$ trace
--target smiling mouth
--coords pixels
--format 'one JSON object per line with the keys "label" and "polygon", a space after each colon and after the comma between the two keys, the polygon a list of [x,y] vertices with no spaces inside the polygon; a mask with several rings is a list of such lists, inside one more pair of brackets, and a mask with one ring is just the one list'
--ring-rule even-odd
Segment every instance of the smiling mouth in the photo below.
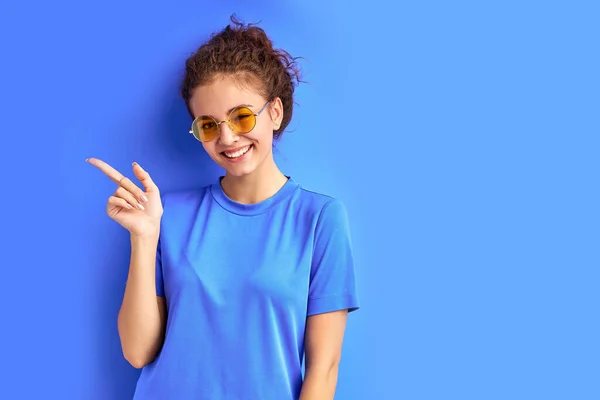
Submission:
{"label": "smiling mouth", "polygon": [[227,151],[221,152],[221,154],[230,159],[235,159],[240,157],[247,153],[251,148],[253,145],[251,144],[244,147],[234,151]]}

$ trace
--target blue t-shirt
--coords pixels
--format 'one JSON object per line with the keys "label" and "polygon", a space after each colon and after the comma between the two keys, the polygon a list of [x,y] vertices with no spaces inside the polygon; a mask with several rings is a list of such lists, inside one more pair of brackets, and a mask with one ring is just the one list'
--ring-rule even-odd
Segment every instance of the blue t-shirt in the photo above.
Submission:
{"label": "blue t-shirt", "polygon": [[353,311],[359,308],[349,227],[345,208],[339,200],[307,190],[288,177],[288,181],[274,196],[257,204],[248,205],[235,202],[226,195],[219,182],[196,191],[163,194],[164,209],[156,265],[156,293],[166,298],[168,314],[164,345],[155,360],[143,369],[138,382],[134,399],[139,400],[247,400],[298,400],[303,378],[304,336],[307,316],[345,309]]}

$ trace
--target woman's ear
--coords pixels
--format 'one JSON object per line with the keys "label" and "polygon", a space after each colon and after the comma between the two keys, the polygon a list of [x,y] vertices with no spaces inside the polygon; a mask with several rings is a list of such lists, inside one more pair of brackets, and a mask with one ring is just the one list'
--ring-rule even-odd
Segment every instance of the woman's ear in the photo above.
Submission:
{"label": "woman's ear", "polygon": [[283,105],[281,99],[278,97],[273,100],[269,106],[269,110],[271,119],[274,124],[274,130],[278,130],[281,126],[283,118]]}

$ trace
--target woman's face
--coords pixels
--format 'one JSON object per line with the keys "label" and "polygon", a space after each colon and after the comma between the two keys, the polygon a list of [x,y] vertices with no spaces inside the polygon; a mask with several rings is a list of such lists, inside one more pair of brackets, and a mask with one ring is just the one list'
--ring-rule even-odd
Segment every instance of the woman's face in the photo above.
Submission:
{"label": "woman's face", "polygon": [[[239,177],[250,174],[257,170],[265,161],[273,159],[272,149],[273,137],[273,131],[279,128],[283,115],[281,99],[277,98],[270,103],[256,118],[256,124],[253,130],[246,134],[236,134],[227,123],[219,124],[220,134],[214,139],[209,142],[202,142],[204,149],[214,161],[226,170],[228,175]],[[235,107],[246,106],[254,113],[258,113],[268,101],[253,90],[251,85],[241,85],[229,77],[218,77],[209,84],[196,88],[190,101],[190,108],[195,118],[201,115],[211,116],[218,122],[229,119],[230,111]]]}

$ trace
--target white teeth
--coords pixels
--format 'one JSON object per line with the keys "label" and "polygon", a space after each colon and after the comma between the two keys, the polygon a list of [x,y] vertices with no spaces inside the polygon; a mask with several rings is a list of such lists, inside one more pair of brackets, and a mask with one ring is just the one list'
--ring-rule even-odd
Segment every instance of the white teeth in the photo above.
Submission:
{"label": "white teeth", "polygon": [[239,157],[243,155],[250,149],[251,145],[249,145],[235,152],[224,152],[225,156],[226,156],[229,158],[235,158]]}

